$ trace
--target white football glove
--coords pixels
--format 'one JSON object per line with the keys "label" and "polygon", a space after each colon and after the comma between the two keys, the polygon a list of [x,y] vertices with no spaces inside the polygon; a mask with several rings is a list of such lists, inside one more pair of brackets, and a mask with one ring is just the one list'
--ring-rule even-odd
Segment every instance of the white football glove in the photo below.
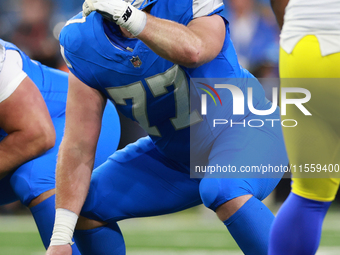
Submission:
{"label": "white football glove", "polygon": [[93,11],[97,11],[105,18],[116,23],[116,24],[125,28],[133,35],[136,36],[145,28],[147,16],[143,11],[139,10],[130,4],[122,0],[85,0],[83,7],[83,13],[87,16]]}

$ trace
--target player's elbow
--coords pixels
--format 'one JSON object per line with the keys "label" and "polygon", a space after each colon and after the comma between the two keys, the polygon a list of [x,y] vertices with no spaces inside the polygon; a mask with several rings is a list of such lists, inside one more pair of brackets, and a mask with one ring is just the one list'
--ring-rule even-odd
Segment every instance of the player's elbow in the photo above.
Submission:
{"label": "player's elbow", "polygon": [[203,64],[202,63],[200,56],[200,52],[198,51],[199,52],[195,52],[188,57],[187,62],[185,65],[186,67],[191,68],[196,68]]}
{"label": "player's elbow", "polygon": [[56,135],[55,130],[54,128],[49,128],[49,129],[45,131],[43,138],[42,145],[42,150],[46,151],[54,147],[56,139]]}
{"label": "player's elbow", "polygon": [[55,145],[56,135],[53,125],[52,126],[47,124],[48,125],[42,125],[34,128],[34,130],[30,130],[26,132],[25,137],[26,135],[26,140],[30,145],[30,153],[32,157],[35,157],[40,155],[44,153]]}
{"label": "player's elbow", "polygon": [[182,55],[186,57],[184,58],[183,59],[183,63],[180,65],[182,65],[189,68],[195,68],[203,64],[204,62],[202,59],[202,49],[200,46],[196,46],[194,47],[188,47],[188,49],[186,49],[184,54]]}
{"label": "player's elbow", "polygon": [[56,138],[56,134],[53,125],[51,126],[53,127],[48,126],[43,128],[40,137],[40,148],[42,152],[44,152],[54,147]]}

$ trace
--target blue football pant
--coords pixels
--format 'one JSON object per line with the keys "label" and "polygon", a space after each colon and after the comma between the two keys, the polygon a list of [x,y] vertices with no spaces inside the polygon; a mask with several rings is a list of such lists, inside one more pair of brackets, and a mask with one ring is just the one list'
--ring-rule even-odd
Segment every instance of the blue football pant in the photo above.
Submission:
{"label": "blue football pant", "polygon": [[[95,170],[92,177],[89,194],[80,214],[88,218],[109,223],[107,227],[114,226],[111,232],[116,239],[114,246],[124,254],[122,248],[123,240],[116,222],[123,219],[139,217],[153,216],[171,213],[183,210],[199,204],[203,201],[206,206],[215,211],[218,206],[234,198],[244,195],[251,194],[257,199],[256,207],[261,212],[263,204],[259,202],[271,193],[279,181],[283,173],[274,174],[275,178],[213,178],[191,179],[188,166],[167,158],[158,151],[148,136],[113,154],[106,162]],[[212,148],[209,159],[209,164],[231,164],[239,167],[243,165],[281,165],[286,166],[288,162],[282,138],[281,129],[277,128],[277,135],[269,128],[260,129],[252,128],[236,127],[227,131],[216,140]],[[100,239],[102,234],[108,235],[109,230],[100,229],[88,232],[77,231],[76,237],[77,243],[81,242],[85,250],[92,249],[96,250],[96,245],[89,246],[90,240]],[[268,224],[263,224],[267,227],[262,231],[254,231],[268,240],[270,225],[274,217],[268,209]],[[247,233],[240,234],[240,231],[235,231],[234,239],[243,238]],[[261,251],[267,251],[267,242],[261,239]],[[235,228],[228,223],[228,228],[231,232]],[[235,221],[236,227],[243,224]],[[256,229],[256,226],[249,226],[250,229]],[[243,211],[244,218],[249,218]],[[255,216],[261,218],[261,213]],[[242,242],[238,241],[241,248]]]}
{"label": "blue football pant", "polygon": [[[149,137],[145,137],[115,153],[102,165],[95,169],[93,173],[89,193],[81,214],[91,219],[108,222],[117,221],[128,218],[160,215],[180,211],[202,203],[202,197],[206,206],[214,210],[220,205],[238,196],[250,194],[261,200],[272,192],[280,178],[255,178],[244,179],[238,178],[230,179],[226,178],[214,179],[205,178],[201,181],[200,179],[191,179],[188,166],[165,158],[156,148]],[[283,153],[280,157],[283,164],[287,163]],[[265,162],[272,161],[269,157]],[[268,158],[265,154],[262,158]]]}

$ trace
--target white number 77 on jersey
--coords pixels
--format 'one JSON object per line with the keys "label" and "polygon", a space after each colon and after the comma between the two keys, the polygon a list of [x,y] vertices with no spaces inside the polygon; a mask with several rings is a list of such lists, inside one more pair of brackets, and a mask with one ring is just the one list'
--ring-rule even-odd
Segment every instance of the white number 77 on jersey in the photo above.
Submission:
{"label": "white number 77 on jersey", "polygon": [[[202,118],[196,110],[190,113],[189,94],[189,86],[184,72],[178,65],[174,65],[165,72],[145,79],[148,86],[154,97],[161,96],[169,92],[166,88],[171,85],[174,85],[174,95],[176,111],[176,117],[169,119],[176,130],[182,129],[202,121]],[[141,81],[140,81],[124,86],[107,88],[108,92],[116,104],[127,105],[125,99],[132,99],[132,113],[134,117],[145,131],[149,134],[155,136],[162,136],[156,126],[150,126],[147,111],[147,97],[145,89]]]}

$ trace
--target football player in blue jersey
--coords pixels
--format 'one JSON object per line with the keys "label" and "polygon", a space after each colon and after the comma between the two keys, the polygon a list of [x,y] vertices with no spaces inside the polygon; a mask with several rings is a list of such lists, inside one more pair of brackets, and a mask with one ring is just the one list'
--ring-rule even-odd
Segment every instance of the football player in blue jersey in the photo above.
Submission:
{"label": "football player in blue jersey", "polygon": [[[117,222],[126,218],[152,216],[175,212],[201,204],[215,211],[245,254],[267,254],[269,231],[274,217],[270,210],[261,202],[276,186],[282,174],[277,175],[273,178],[253,178],[249,175],[239,175],[235,178],[190,178],[190,166],[199,161],[207,165],[234,166],[239,169],[243,166],[261,165],[284,166],[288,163],[280,125],[253,127],[244,124],[255,119],[260,122],[269,119],[280,119],[279,112],[265,97],[262,87],[251,74],[239,65],[229,34],[228,22],[223,16],[223,0],[208,1],[204,0],[155,0],[151,1],[135,0],[88,0],[83,4],[84,15],[80,13],[67,22],[60,35],[61,51],[70,70],[69,89],[65,134],[59,152],[56,191],[56,219],[48,255],[71,254],[72,233],[82,254],[125,254],[124,240]],[[149,135],[113,154],[109,160],[92,172],[94,149],[97,141],[103,107],[107,99],[112,100],[123,114],[139,123]],[[202,117],[189,101],[190,97],[201,99],[201,91],[197,83],[190,80],[203,77],[207,83],[216,77],[223,83],[233,82],[239,95],[252,88],[254,106],[259,110],[275,109],[267,116],[253,114],[248,108],[243,115],[233,115],[232,93],[225,89],[218,92],[224,103],[217,109]],[[237,121],[240,125],[224,125],[213,127],[212,120],[222,118]],[[208,103],[208,108],[213,104],[211,99]],[[227,174],[219,177],[233,177]]]}
{"label": "football player in blue jersey", "polygon": [[[68,75],[64,72],[50,68],[32,60],[13,44],[0,40],[0,180],[0,205],[9,203],[19,199],[24,205],[28,206],[33,215],[45,248],[48,247],[52,233],[55,215],[55,171],[57,152],[64,132],[66,102],[68,86]],[[112,104],[108,104],[103,119],[103,128],[98,144],[98,149],[95,159],[95,166],[103,163],[117,148],[120,132],[120,126],[118,116],[115,108]],[[112,136],[110,130],[113,126],[117,130],[117,136]],[[76,246],[73,246],[73,254],[80,254]]]}

